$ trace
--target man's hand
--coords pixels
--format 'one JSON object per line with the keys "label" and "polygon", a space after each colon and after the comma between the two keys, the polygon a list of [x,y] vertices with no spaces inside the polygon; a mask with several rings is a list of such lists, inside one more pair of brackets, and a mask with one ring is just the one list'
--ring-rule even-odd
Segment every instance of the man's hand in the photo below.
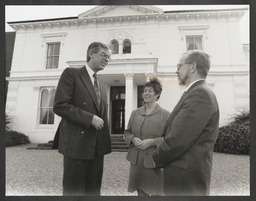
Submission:
{"label": "man's hand", "polygon": [[92,120],[92,124],[91,122],[92,126],[93,126],[97,129],[95,130],[101,130],[104,126],[104,121],[99,117],[95,115],[94,115]]}
{"label": "man's hand", "polygon": [[137,137],[133,137],[132,142],[137,148],[141,143],[143,141]]}
{"label": "man's hand", "polygon": [[152,146],[155,146],[155,143],[153,139],[145,139],[145,141],[144,139],[138,147],[140,149],[144,150]]}

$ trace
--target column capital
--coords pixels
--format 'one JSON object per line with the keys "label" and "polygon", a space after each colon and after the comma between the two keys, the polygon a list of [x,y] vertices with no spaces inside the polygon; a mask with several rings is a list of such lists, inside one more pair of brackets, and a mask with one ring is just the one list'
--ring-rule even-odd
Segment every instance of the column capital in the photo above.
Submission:
{"label": "column capital", "polygon": [[134,76],[134,73],[125,73],[124,75],[127,81],[128,80],[132,80]]}

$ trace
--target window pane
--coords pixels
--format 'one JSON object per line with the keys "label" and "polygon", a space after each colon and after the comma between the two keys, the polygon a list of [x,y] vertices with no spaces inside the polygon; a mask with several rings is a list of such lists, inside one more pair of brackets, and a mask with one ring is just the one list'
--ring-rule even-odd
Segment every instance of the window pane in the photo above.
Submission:
{"label": "window pane", "polygon": [[47,89],[44,89],[41,94],[41,108],[44,107],[42,108],[48,107],[48,95],[49,93]]}
{"label": "window pane", "polygon": [[48,48],[47,55],[49,56],[53,55],[54,49],[54,44],[48,44]]}
{"label": "window pane", "polygon": [[123,52],[124,54],[131,53],[131,43],[129,41],[125,41],[127,42],[124,42],[123,47]]}
{"label": "window pane", "polygon": [[40,124],[47,124],[47,120],[48,108],[41,108],[40,111]]}
{"label": "window pane", "polygon": [[123,133],[125,126],[125,100],[112,100],[112,133],[115,134],[119,134]]}
{"label": "window pane", "polygon": [[111,87],[111,100],[119,100],[123,99],[121,100],[125,99],[125,87],[121,86],[117,86],[115,87]]}
{"label": "window pane", "polygon": [[125,99],[125,87],[121,88],[120,89],[120,99]]}
{"label": "window pane", "polygon": [[202,50],[202,38],[200,37],[195,37],[195,48],[198,49]]}
{"label": "window pane", "polygon": [[48,124],[54,124],[54,113],[52,108],[50,108],[49,111],[49,115]]}
{"label": "window pane", "polygon": [[193,38],[191,37],[187,37],[186,40],[187,46],[187,50],[193,50],[194,48]]}
{"label": "window pane", "polygon": [[111,50],[112,48],[112,54],[118,54],[119,52],[119,44],[115,41],[114,40],[111,44],[112,46]]}
{"label": "window pane", "polygon": [[187,50],[193,50],[200,49],[201,51],[202,47],[202,36],[187,36],[186,39],[187,46]]}
{"label": "window pane", "polygon": [[53,63],[52,68],[58,68],[58,64],[59,58],[60,57],[57,56],[53,57]]}
{"label": "window pane", "polygon": [[119,92],[118,88],[116,88],[112,87],[111,92],[111,100],[119,99]]}
{"label": "window pane", "polygon": [[55,95],[56,90],[53,88],[46,88],[42,90],[41,94],[41,98],[40,109],[39,108],[40,115],[39,124],[54,124],[54,116],[53,107]]}
{"label": "window pane", "polygon": [[54,89],[52,90],[51,91],[49,96],[50,98],[49,103],[49,107],[53,107],[55,95],[56,90]]}
{"label": "window pane", "polygon": [[51,69],[52,68],[52,64],[53,58],[51,57],[47,57],[47,62],[46,67],[47,69]]}
{"label": "window pane", "polygon": [[59,57],[60,51],[60,43],[50,43],[49,45],[48,43],[47,58],[46,65],[46,69],[58,68]]}
{"label": "window pane", "polygon": [[55,46],[54,51],[54,55],[59,55],[60,51],[60,43],[56,43]]}
{"label": "window pane", "polygon": [[116,119],[115,124],[115,129],[120,130],[122,127],[122,121],[123,123],[122,115],[122,111],[117,111],[115,114]]}

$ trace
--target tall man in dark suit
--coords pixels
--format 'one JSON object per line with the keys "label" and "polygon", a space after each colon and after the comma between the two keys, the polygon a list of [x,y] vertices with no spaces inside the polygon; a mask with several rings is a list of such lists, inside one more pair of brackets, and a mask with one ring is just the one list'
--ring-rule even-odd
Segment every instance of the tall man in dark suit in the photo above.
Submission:
{"label": "tall man in dark suit", "polygon": [[156,167],[163,167],[164,179],[164,195],[177,196],[209,195],[212,165],[213,149],[218,134],[219,122],[219,110],[217,101],[213,92],[207,85],[205,80],[210,67],[210,62],[209,55],[201,51],[190,51],[182,55],[177,68],[177,72],[179,84],[186,86],[186,91],[173,110],[166,125],[166,135],[164,140],[153,154],[153,159]]}
{"label": "tall man in dark suit", "polygon": [[97,76],[97,72],[104,69],[108,63],[110,56],[110,52],[107,46],[98,42],[94,42],[89,45],[87,52],[87,62],[85,66],[81,68],[66,68],[61,75],[56,92],[53,111],[62,118],[59,130],[60,134],[59,139],[59,146],[58,151],[64,155],[63,191],[63,195],[100,195],[101,185],[103,170],[104,155],[111,152],[111,146],[107,115],[107,102],[106,89],[102,82]]}

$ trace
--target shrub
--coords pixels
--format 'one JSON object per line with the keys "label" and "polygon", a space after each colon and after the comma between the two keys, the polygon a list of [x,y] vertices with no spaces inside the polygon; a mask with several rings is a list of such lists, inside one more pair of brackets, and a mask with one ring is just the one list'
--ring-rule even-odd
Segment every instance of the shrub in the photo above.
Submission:
{"label": "shrub", "polygon": [[30,142],[29,137],[22,133],[15,131],[6,131],[6,147],[15,146],[13,145],[29,144]]}
{"label": "shrub", "polygon": [[223,153],[238,154],[249,155],[250,151],[250,127],[249,112],[240,112],[242,113],[236,115],[233,117],[233,121],[219,129],[219,134],[216,143],[214,147],[214,151]]}

